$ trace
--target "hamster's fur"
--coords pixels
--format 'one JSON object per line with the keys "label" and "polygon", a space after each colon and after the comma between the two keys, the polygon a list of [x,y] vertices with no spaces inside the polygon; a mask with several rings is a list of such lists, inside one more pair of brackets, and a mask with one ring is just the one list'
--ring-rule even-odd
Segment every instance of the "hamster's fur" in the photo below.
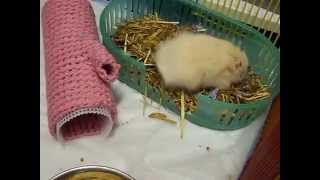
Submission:
{"label": "hamster's fur", "polygon": [[173,88],[181,88],[190,91],[196,91],[202,88],[206,88],[215,87],[221,89],[228,89],[232,83],[240,81],[247,74],[248,62],[246,54],[233,44],[225,40],[219,39],[209,35],[192,33],[190,32],[182,32],[172,39],[161,42],[158,46],[155,52],[155,61],[157,68],[163,79],[166,87]]}

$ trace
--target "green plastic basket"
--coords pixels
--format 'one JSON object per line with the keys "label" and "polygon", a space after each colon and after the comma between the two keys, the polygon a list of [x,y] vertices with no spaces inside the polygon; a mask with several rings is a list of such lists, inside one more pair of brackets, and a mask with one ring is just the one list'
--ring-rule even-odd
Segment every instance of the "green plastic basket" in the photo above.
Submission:
{"label": "green plastic basket", "polygon": [[[212,129],[223,130],[232,130],[242,128],[253,122],[257,117],[263,113],[274,98],[280,91],[280,50],[274,47],[268,39],[252,28],[236,20],[230,18],[220,13],[208,9],[208,8],[193,1],[183,0],[113,0],[103,11],[100,18],[100,29],[102,34],[103,42],[106,47],[114,56],[121,65],[119,80],[143,94],[146,86],[148,97],[157,102],[160,102],[160,94],[157,89],[149,86],[144,81],[145,68],[143,64],[125,54],[122,49],[118,48],[112,40],[111,36],[116,30],[115,26],[128,20],[129,19],[157,13],[162,18],[169,21],[178,21],[182,24],[195,25],[201,25],[208,29],[208,33],[214,36],[219,37],[232,42],[236,44],[246,51],[251,67],[264,78],[264,82],[272,89],[272,97],[249,104],[231,104],[213,100],[206,96],[199,94],[195,95],[198,101],[197,111],[190,113],[186,113],[186,118],[193,123]],[[180,114],[179,110],[174,103],[169,97],[162,97],[162,105],[176,113]]]}

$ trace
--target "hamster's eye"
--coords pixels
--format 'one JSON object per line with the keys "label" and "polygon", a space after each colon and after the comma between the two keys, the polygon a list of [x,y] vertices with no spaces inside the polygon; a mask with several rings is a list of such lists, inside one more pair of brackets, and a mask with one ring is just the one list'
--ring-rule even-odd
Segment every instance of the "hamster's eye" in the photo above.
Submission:
{"label": "hamster's eye", "polygon": [[239,63],[235,65],[235,69],[237,69],[241,67],[242,65],[241,61],[240,63]]}
{"label": "hamster's eye", "polygon": [[231,73],[235,70],[232,69],[232,67],[228,67],[226,70]]}

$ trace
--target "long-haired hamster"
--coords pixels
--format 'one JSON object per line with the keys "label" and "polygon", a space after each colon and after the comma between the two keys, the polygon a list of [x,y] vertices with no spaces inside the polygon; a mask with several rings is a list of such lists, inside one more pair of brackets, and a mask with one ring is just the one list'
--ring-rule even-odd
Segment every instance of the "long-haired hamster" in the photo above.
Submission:
{"label": "long-haired hamster", "polygon": [[189,32],[182,32],[174,38],[161,42],[158,46],[155,52],[155,62],[158,70],[163,78],[165,86],[171,88],[181,88],[193,92],[198,90],[201,88],[208,88],[215,87],[221,89],[228,89],[232,83],[241,81],[247,72],[248,62],[246,54],[233,44],[227,41],[209,35]]}

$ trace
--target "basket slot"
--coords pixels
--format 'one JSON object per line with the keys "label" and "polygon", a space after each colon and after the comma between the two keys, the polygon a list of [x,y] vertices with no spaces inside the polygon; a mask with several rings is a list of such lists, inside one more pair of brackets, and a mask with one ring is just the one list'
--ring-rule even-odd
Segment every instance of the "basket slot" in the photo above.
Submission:
{"label": "basket slot", "polygon": [[156,88],[152,87],[152,90],[153,94],[156,94],[157,91]]}
{"label": "basket slot", "polygon": [[[244,38],[242,41],[243,45],[242,45],[245,52],[246,52],[249,62],[250,65],[251,63],[251,67],[255,70],[257,74],[264,75],[265,75],[266,71],[266,66],[269,66],[270,62],[269,63],[270,59],[269,58],[267,62],[265,58],[266,57],[260,58],[259,57],[260,52],[256,50],[259,49],[263,49],[264,47],[264,45],[259,43],[255,43],[258,41],[252,41],[252,40],[248,38]],[[266,62],[260,62],[263,61],[264,61]],[[266,53],[269,54],[269,52]]]}
{"label": "basket slot", "polygon": [[161,3],[160,12],[159,14],[163,19],[173,21],[179,21],[181,13],[181,8],[182,4],[177,1],[166,0],[162,0]]}
{"label": "basket slot", "polygon": [[237,27],[236,26],[233,28],[231,28],[230,35],[230,40],[233,44],[237,45],[238,40],[237,42],[237,40],[239,36],[239,32],[237,31]]}
{"label": "basket slot", "polygon": [[248,116],[246,118],[247,121],[250,121],[253,114],[249,113],[251,114],[248,114]]}
{"label": "basket slot", "polygon": [[111,20],[110,23],[111,21],[110,25],[111,23],[110,32],[112,35],[114,31],[113,27],[115,26],[116,22],[116,9],[112,9],[111,14],[110,12],[110,17]]}
{"label": "basket slot", "polygon": [[183,17],[185,24],[192,24],[194,16],[192,15],[193,9],[189,6],[185,6],[184,15],[184,19]]}
{"label": "basket slot", "polygon": [[191,24],[195,25],[199,25],[199,22],[201,26],[202,25],[204,24],[200,21],[202,21],[206,18],[203,13],[205,13],[198,8],[199,7],[191,7],[190,18],[189,16],[188,20],[190,23]]}
{"label": "basket slot", "polygon": [[218,18],[217,21],[217,36],[218,38],[222,38],[223,34],[223,28],[224,28],[220,18]]}
{"label": "basket slot", "polygon": [[208,15],[210,16],[208,16],[209,20],[208,19],[209,34],[210,34],[214,36],[217,36],[217,29],[218,19],[216,17]]}
{"label": "basket slot", "polygon": [[257,116],[255,115],[259,115],[260,111],[259,112],[254,108],[252,109],[244,109],[242,110],[236,109],[233,111],[228,110],[224,110],[220,115],[219,120],[220,125],[222,128],[226,128],[241,127],[251,122]]}
{"label": "basket slot", "polygon": [[221,28],[222,34],[221,38],[222,38],[231,42],[239,46],[242,42],[243,38],[245,37],[245,33],[243,33],[240,29],[240,27],[232,24],[228,22],[223,21],[219,21],[220,24],[219,25]]}
{"label": "basket slot", "polygon": [[227,122],[227,124],[225,125],[229,126],[235,121],[233,121],[235,118],[235,116],[231,116]]}
{"label": "basket slot", "polygon": [[143,15],[143,0],[137,0],[137,6],[136,9],[137,7],[136,12],[138,16],[138,17],[142,17]]}
{"label": "basket slot", "polygon": [[223,123],[223,122],[226,117],[226,114],[222,114],[220,117],[219,121],[221,122],[219,123]]}
{"label": "basket slot", "polygon": [[156,10],[156,4],[155,0],[152,0],[152,14],[155,14],[157,12],[158,13]]}
{"label": "basket slot", "polygon": [[228,110],[227,110],[223,112],[220,117],[219,121],[221,126],[225,127],[230,126],[232,125],[235,119],[236,115],[237,114],[232,113]]}
{"label": "basket slot", "polygon": [[132,68],[131,67],[128,71],[131,78],[133,78],[134,77],[136,73],[134,69]]}
{"label": "basket slot", "polygon": [[242,121],[245,115],[245,114],[246,113],[242,112],[237,113],[239,114],[238,119],[239,123],[242,123],[239,121]]}
{"label": "basket slot", "polygon": [[135,79],[134,80],[135,76],[134,78],[135,70],[135,69],[133,65],[129,65],[128,68],[127,72],[132,72],[132,74],[129,74],[129,78],[133,83]]}
{"label": "basket slot", "polygon": [[122,11],[124,8],[125,7],[121,7],[121,4],[123,3],[119,3],[116,8],[115,13],[116,13],[115,16],[115,23],[117,24],[121,23],[122,19]]}
{"label": "basket slot", "polygon": [[207,12],[205,12],[204,15],[206,18],[204,22],[203,23],[204,26],[206,27],[210,27],[211,23],[213,20],[213,16],[209,16],[211,15]]}
{"label": "basket slot", "polygon": [[126,2],[127,6],[127,14],[126,12],[127,16],[126,15],[127,19],[127,20],[133,18],[133,0],[126,0],[127,4]]}
{"label": "basket slot", "polygon": [[[109,34],[111,34],[112,23],[107,23],[108,28],[107,26],[108,35]],[[111,12],[108,12],[107,17],[108,15],[107,19],[108,17],[108,22],[111,22]]]}
{"label": "basket slot", "polygon": [[226,40],[231,41],[232,28],[230,26],[228,22],[223,22],[222,26],[223,32],[223,34],[222,38]]}
{"label": "basket slot", "polygon": [[118,3],[120,4],[121,17],[121,21],[120,23],[126,20],[128,16],[128,0],[121,0],[122,3]]}
{"label": "basket slot", "polygon": [[146,0],[140,0],[139,9],[139,13],[141,16],[141,17],[146,15],[147,13],[147,8],[146,10],[147,7]]}
{"label": "basket slot", "polygon": [[141,72],[139,72],[135,66],[124,63],[120,71],[120,80],[125,82],[130,86],[137,87],[137,90],[140,91],[142,90],[141,76]]}
{"label": "basket slot", "polygon": [[207,21],[205,19],[209,20],[208,19],[208,18],[205,13],[206,12],[201,12],[198,14],[201,14],[201,16],[198,16],[197,19],[197,25],[204,26],[205,26]]}
{"label": "basket slot", "polygon": [[179,22],[183,24],[185,24],[187,21],[187,19],[188,15],[187,17],[189,10],[190,12],[190,8],[186,7],[188,6],[182,5],[181,5],[179,18]]}
{"label": "basket slot", "polygon": [[162,16],[162,12],[161,9],[162,11],[163,0],[154,0],[155,4],[154,2],[155,6],[155,10],[159,16]]}
{"label": "basket slot", "polygon": [[139,14],[139,12],[140,0],[132,0],[132,11],[133,17],[136,17],[134,18],[139,17],[140,17]]}
{"label": "basket slot", "polygon": [[242,49],[243,48],[242,46],[242,42],[245,36],[245,33],[241,30],[239,26],[234,26],[235,31],[234,33],[235,39],[234,43],[239,47]]}
{"label": "basket slot", "polygon": [[268,50],[267,46],[263,46],[265,47],[261,48],[258,54],[258,57],[256,58],[261,58],[262,59],[264,57]]}
{"label": "basket slot", "polygon": [[254,118],[255,118],[256,109],[254,108],[250,110],[245,118],[246,121],[252,121],[253,119]]}
{"label": "basket slot", "polygon": [[277,60],[273,60],[276,58],[274,56],[272,59],[271,58],[269,63],[270,63],[269,67],[270,66],[273,68],[268,68],[266,72],[267,75],[268,73],[267,83],[270,83],[274,78],[275,80],[274,75],[279,67],[280,66],[279,62],[277,65],[275,62]]}
{"label": "basket slot", "polygon": [[124,64],[126,65],[122,66],[121,72],[123,73],[123,76],[121,76],[122,80],[130,84],[131,85],[133,85],[132,80],[130,77],[132,76],[128,76],[128,72],[130,71],[129,65],[128,64]]}
{"label": "basket slot", "polygon": [[154,0],[145,0],[145,4],[146,14],[144,15],[153,14],[154,14],[153,8],[154,4]]}
{"label": "basket slot", "polygon": [[139,13],[142,15],[140,16],[144,16],[148,14],[148,0],[141,0],[141,2],[139,8]]}
{"label": "basket slot", "polygon": [[[271,49],[266,49],[268,50],[262,50],[266,52],[262,54],[264,55],[263,57],[259,57],[260,63],[260,69],[258,66],[257,69],[262,72],[260,73],[265,76],[264,82],[268,84],[270,88],[275,90],[278,91],[279,89],[279,82],[278,84],[279,78],[279,71],[280,65],[279,61],[280,61],[275,51],[272,52]],[[264,67],[266,68],[261,68]]]}
{"label": "basket slot", "polygon": [[264,66],[268,64],[270,61],[271,55],[271,51],[269,47],[264,46],[258,54],[257,58],[259,58],[259,61],[260,59],[262,65]]}
{"label": "basket slot", "polygon": [[276,64],[275,66],[270,73],[268,79],[267,78],[267,83],[269,86],[269,88],[277,90],[281,88],[279,88],[280,84],[281,83],[277,83],[277,81],[280,81],[280,76],[279,72],[280,64]]}
{"label": "basket slot", "polygon": [[128,0],[119,0],[123,3],[119,3],[120,5],[121,16],[120,23],[125,22],[128,17],[130,13],[130,6],[129,8],[130,1]]}
{"label": "basket slot", "polygon": [[242,50],[244,50],[243,45],[243,36],[240,36],[237,40],[236,45]]}
{"label": "basket slot", "polygon": [[170,4],[174,2],[168,2],[165,0],[160,0],[159,13],[160,16],[165,19],[168,20],[169,17],[170,19],[171,8],[170,6],[172,5]]}

